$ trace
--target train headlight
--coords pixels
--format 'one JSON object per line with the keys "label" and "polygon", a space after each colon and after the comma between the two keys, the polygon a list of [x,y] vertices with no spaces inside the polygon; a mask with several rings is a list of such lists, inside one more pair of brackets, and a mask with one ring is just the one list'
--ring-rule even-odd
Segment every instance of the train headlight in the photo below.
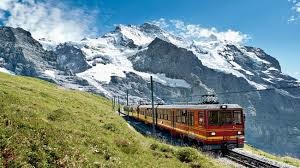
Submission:
{"label": "train headlight", "polygon": [[242,135],[242,132],[240,131],[237,132],[238,135]]}
{"label": "train headlight", "polygon": [[227,105],[222,105],[221,104],[220,109],[227,109]]}
{"label": "train headlight", "polygon": [[209,133],[213,136],[215,136],[217,134],[214,132]]}

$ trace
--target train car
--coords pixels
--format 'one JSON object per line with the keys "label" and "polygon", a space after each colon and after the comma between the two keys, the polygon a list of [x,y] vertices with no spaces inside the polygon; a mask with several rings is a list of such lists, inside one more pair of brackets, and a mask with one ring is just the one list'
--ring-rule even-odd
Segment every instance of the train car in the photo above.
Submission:
{"label": "train car", "polygon": [[[198,105],[155,105],[155,125],[159,128],[168,131],[174,136],[179,136],[183,138],[197,142],[203,149],[208,150],[230,149],[235,148],[242,148],[244,145],[244,136],[245,120],[242,107],[236,104],[200,104]],[[152,105],[139,105],[135,106],[128,106],[123,109],[128,112],[128,114],[138,120],[143,121],[147,124],[152,124],[153,121],[152,116]]]}

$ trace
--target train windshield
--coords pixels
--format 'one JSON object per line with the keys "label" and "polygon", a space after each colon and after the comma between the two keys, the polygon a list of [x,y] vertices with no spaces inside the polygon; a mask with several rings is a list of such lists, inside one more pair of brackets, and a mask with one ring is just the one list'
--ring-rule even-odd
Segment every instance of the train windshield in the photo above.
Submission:
{"label": "train windshield", "polygon": [[208,117],[209,125],[217,126],[218,125],[227,125],[234,124],[239,125],[237,124],[242,124],[242,116],[241,111],[210,111]]}

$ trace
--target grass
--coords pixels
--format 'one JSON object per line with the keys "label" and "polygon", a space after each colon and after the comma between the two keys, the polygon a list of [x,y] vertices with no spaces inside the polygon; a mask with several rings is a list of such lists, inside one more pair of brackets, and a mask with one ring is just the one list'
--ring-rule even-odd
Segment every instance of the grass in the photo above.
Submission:
{"label": "grass", "polygon": [[290,165],[297,166],[295,167],[300,167],[300,160],[298,159],[287,156],[283,157],[277,156],[271,154],[255,148],[250,145],[245,145],[244,149],[245,151],[249,151],[253,153],[267,158],[281,162],[286,163]]}
{"label": "grass", "polygon": [[217,161],[210,157],[192,148],[174,147],[143,136],[128,127],[127,123],[120,117],[112,111],[110,101],[102,97],[83,92],[71,90],[67,90],[50,83],[41,80],[25,77],[12,76],[0,73],[0,167],[110,167],[108,168],[118,167],[221,167]]}

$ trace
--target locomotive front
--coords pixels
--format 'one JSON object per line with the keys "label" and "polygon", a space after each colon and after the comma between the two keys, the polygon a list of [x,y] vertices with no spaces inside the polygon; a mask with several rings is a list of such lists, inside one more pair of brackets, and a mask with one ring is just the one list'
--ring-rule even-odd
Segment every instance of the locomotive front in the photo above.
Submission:
{"label": "locomotive front", "polygon": [[[242,148],[244,145],[244,125],[245,119],[242,108],[237,105],[220,105],[219,108],[211,109],[206,110],[205,115],[203,115],[203,122],[206,121],[205,126],[206,124],[206,132],[207,138],[204,147],[210,150],[213,149],[223,149]],[[201,116],[199,116],[199,122],[201,122]]]}

